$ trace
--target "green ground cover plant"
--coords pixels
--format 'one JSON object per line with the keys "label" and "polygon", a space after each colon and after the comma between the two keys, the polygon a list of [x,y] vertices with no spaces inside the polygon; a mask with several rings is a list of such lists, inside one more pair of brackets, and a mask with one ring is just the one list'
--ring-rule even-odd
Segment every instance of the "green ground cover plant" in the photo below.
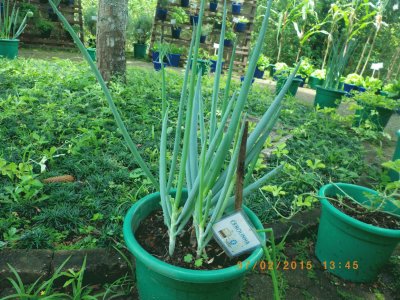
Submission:
{"label": "green ground cover plant", "polygon": [[[0,75],[0,178],[0,248],[29,248],[74,249],[112,246],[116,244],[122,246],[122,221],[127,209],[138,199],[151,192],[151,183],[133,160],[102,97],[102,92],[86,64],[62,60],[43,61],[19,59],[14,61],[2,61]],[[287,217],[312,205],[314,201],[313,195],[321,183],[329,180],[355,182],[365,173],[375,176],[374,171],[364,162],[363,133],[355,132],[350,128],[351,121],[344,120],[328,112],[316,112],[298,103],[293,99],[289,99],[284,104],[274,139],[266,141],[273,144],[289,133],[292,137],[277,147],[266,161],[261,156],[254,173],[255,179],[284,161],[288,164],[283,172],[258,193],[246,199],[246,203],[267,223],[281,216]],[[161,74],[138,68],[129,68],[127,78],[127,85],[117,82],[110,83],[110,87],[117,106],[140,152],[150,164],[153,173],[158,171],[158,142],[156,138],[161,132],[160,107]],[[273,96],[267,89],[254,85],[249,94],[249,112],[254,117],[259,117],[271,103]],[[171,101],[170,110],[171,124],[176,122],[182,75],[169,70],[166,94]],[[75,182],[43,184],[42,179],[61,175],[73,175]],[[214,78],[205,76],[203,84],[203,96],[210,99]],[[210,114],[211,103],[206,103],[205,113]],[[221,86],[225,86],[223,76]]]}

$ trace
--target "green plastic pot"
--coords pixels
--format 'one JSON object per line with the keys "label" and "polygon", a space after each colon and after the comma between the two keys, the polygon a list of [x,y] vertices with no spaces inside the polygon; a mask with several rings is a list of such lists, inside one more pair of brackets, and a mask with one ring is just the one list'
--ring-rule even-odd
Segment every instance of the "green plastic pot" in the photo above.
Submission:
{"label": "green plastic pot", "polygon": [[[330,184],[323,186],[319,191],[322,207],[316,247],[316,256],[327,269],[331,273],[346,280],[357,282],[369,282],[375,280],[380,271],[388,261],[392,253],[400,241],[400,230],[388,229],[380,228],[357,220],[345,214],[334,207],[326,198],[338,195],[344,195],[343,191],[358,202],[366,205],[370,205],[370,199],[365,195],[378,195],[376,191],[355,185],[342,183]],[[400,215],[400,209],[390,202],[387,202],[383,210]],[[346,263],[349,263],[350,268],[346,268]]]}
{"label": "green plastic pot", "polygon": [[6,58],[9,59],[14,59],[18,56],[18,52],[19,40],[15,39],[0,39],[0,57]]}
{"label": "green plastic pot", "polygon": [[[294,78],[289,88],[287,93],[291,95],[291,96],[295,96],[300,85],[303,82],[302,79],[296,78]],[[278,78],[276,89],[276,95],[278,95],[285,83],[286,83],[287,77],[283,76],[279,77]]]}
{"label": "green plastic pot", "polygon": [[316,88],[318,85],[322,86],[324,82],[324,79],[321,79],[316,77],[310,76],[308,80],[308,84],[310,88],[316,90]]}
{"label": "green plastic pot", "polygon": [[320,108],[331,107],[329,108],[334,108],[338,107],[340,100],[342,96],[346,95],[346,92],[339,90],[333,90],[324,88],[321,86],[317,86],[317,90],[314,102],[314,107],[319,106]]}
{"label": "green plastic pot", "polygon": [[[245,274],[252,268],[238,268],[237,266],[216,270],[204,271],[206,270],[193,270],[171,265],[154,257],[141,247],[135,238],[134,233],[139,226],[140,222],[146,218],[151,212],[160,209],[160,193],[155,193],[147,196],[135,203],[129,210],[125,217],[123,227],[124,238],[129,251],[136,257],[136,276],[139,299],[185,300],[183,299],[199,300],[208,299],[229,300],[234,299],[239,293]],[[253,251],[243,264],[253,266],[263,255],[263,250],[260,248]],[[262,224],[255,214],[245,207],[244,210],[250,220],[257,229],[263,229]],[[265,242],[265,233],[259,233],[261,239]],[[174,197],[174,191],[170,193]]]}
{"label": "green plastic pot", "polygon": [[96,48],[87,48],[87,51],[89,55],[93,61],[96,61]]}
{"label": "green plastic pot", "polygon": [[[393,155],[393,159],[392,160],[394,161],[398,159],[400,159],[400,130],[398,130],[396,134],[397,136],[397,142],[395,150]],[[391,170],[390,169],[389,174],[391,181],[395,181],[400,180],[400,173],[397,172],[393,170]]]}
{"label": "green plastic pot", "polygon": [[138,43],[134,44],[134,57],[137,58],[143,59],[146,58],[147,46],[146,44],[136,44]]}
{"label": "green plastic pot", "polygon": [[[393,111],[382,107],[378,107],[364,106],[362,109],[356,110],[355,115],[356,113],[356,117],[354,121],[354,126],[358,126],[368,120],[374,124],[378,130],[382,130],[385,128],[389,121],[393,113]],[[371,114],[374,109],[378,114]]]}

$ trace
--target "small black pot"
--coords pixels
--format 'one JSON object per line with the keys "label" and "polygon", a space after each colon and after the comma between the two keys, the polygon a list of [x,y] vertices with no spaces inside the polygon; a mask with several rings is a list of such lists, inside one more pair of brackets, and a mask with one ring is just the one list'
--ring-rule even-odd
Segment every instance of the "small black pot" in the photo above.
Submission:
{"label": "small black pot", "polygon": [[199,20],[199,16],[197,15],[190,15],[190,24],[193,25],[195,25],[193,24],[197,25]]}
{"label": "small black pot", "polygon": [[239,22],[240,23],[236,23],[235,28],[236,32],[243,32],[245,31],[247,27],[247,23],[243,23]]}
{"label": "small black pot", "polygon": [[218,7],[218,3],[210,2],[209,6],[209,10],[213,12],[216,12]]}
{"label": "small black pot", "polygon": [[184,7],[189,7],[189,0],[181,0],[181,6]]}
{"label": "small black pot", "polygon": [[205,36],[201,35],[200,38],[200,43],[204,43],[202,44],[206,43],[206,40],[207,36]]}
{"label": "small black pot", "polygon": [[156,16],[158,20],[165,21],[167,16],[168,11],[169,10],[165,9],[158,7],[156,10]]}
{"label": "small black pot", "polygon": [[224,46],[227,47],[232,47],[233,45],[233,44],[232,40],[229,40],[225,39],[224,42]]}
{"label": "small black pot", "polygon": [[171,27],[171,33],[172,37],[176,39],[180,39],[181,30],[183,30],[179,27]]}

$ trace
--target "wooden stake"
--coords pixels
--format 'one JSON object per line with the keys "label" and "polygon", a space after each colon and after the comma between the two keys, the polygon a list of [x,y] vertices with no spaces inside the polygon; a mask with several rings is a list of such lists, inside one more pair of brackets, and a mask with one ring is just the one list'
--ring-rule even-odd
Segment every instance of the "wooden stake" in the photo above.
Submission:
{"label": "wooden stake", "polygon": [[236,190],[235,195],[235,210],[239,210],[242,208],[243,198],[243,185],[245,169],[246,147],[247,143],[248,131],[248,121],[246,121],[245,124],[244,131],[241,143],[239,155],[238,159],[237,174]]}

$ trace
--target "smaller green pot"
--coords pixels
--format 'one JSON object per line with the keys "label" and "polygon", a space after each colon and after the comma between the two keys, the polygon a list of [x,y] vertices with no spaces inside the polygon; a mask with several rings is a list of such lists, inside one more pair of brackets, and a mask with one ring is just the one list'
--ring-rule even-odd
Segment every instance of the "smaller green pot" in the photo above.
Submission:
{"label": "smaller green pot", "polygon": [[147,46],[146,44],[136,44],[138,43],[134,44],[134,58],[138,58],[142,59],[146,58]]}
{"label": "smaller green pot", "polygon": [[[364,106],[362,109],[360,109],[355,112],[356,116],[356,117],[353,124],[354,126],[358,126],[368,120],[374,124],[376,126],[377,130],[382,130],[385,128],[389,121],[393,113],[393,111],[389,109],[381,107]],[[378,114],[371,114],[374,109]]]}
{"label": "smaller green pot", "polygon": [[310,76],[308,80],[308,84],[310,88],[316,90],[316,89],[318,85],[322,86],[324,81],[324,79],[321,79],[316,77]]}
{"label": "smaller green pot", "polygon": [[[296,78],[294,78],[289,88],[287,93],[291,95],[291,96],[295,96],[300,85],[302,81],[302,79]],[[276,95],[278,95],[281,90],[286,82],[288,78],[283,76],[282,76],[278,78],[276,89]]]}
{"label": "smaller green pot", "polygon": [[87,48],[87,51],[89,55],[93,61],[96,61],[96,48]]}
{"label": "smaller green pot", "polygon": [[[371,199],[366,195],[376,196],[378,193],[367,188],[355,185],[342,183],[324,185],[319,191],[318,195],[321,197],[321,214],[315,253],[327,271],[346,280],[357,282],[369,282],[375,280],[380,271],[387,263],[390,257],[400,240],[400,230],[380,228],[357,220],[347,215],[334,207],[327,198],[331,198],[345,193],[350,196],[356,201],[365,205],[371,205]],[[400,215],[400,209],[396,207],[393,203],[387,202],[382,209],[387,212]],[[374,198],[375,201],[379,199]]]}
{"label": "smaller green pot", "polygon": [[333,90],[324,88],[320,86],[317,86],[317,90],[314,102],[315,107],[319,106],[321,108],[329,107],[331,108],[335,108],[339,106],[340,100],[342,96],[346,95],[346,92],[338,90]]}
{"label": "smaller green pot", "polygon": [[18,56],[18,52],[19,40],[15,39],[0,39],[0,57],[6,58],[9,59],[14,59]]}

